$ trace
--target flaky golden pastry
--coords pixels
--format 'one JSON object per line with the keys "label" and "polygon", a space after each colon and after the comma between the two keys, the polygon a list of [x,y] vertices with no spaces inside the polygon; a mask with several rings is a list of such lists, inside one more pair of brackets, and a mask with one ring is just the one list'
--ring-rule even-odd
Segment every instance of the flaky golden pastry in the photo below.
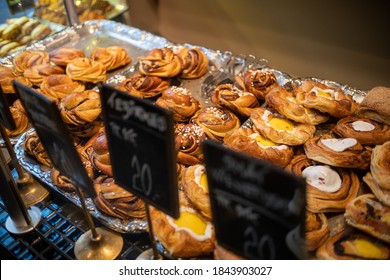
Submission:
{"label": "flaky golden pastry", "polygon": [[100,47],[95,48],[92,52],[90,56],[90,59],[100,62],[104,65],[106,71],[110,71],[115,69],[126,65],[132,62],[132,60],[125,49],[119,46],[112,46],[104,48]]}
{"label": "flaky golden pastry", "polygon": [[22,74],[23,74],[25,69],[38,64],[48,64],[49,62],[49,56],[48,52],[42,51],[34,51],[26,50],[14,56],[13,63],[14,67],[17,73]]}
{"label": "flaky golden pastry", "polygon": [[50,175],[51,179],[53,184],[59,188],[61,190],[67,192],[75,192],[76,190],[74,185],[72,181],[67,177],[60,173],[57,169],[53,168],[52,169]]}
{"label": "flaky golden pastry", "polygon": [[24,148],[27,154],[33,156],[36,160],[44,165],[51,167],[51,162],[41,142],[36,133],[32,133],[26,137],[24,144]]}
{"label": "flaky golden pastry", "polygon": [[156,104],[161,107],[165,108],[173,112],[173,117],[174,121],[179,122],[186,122],[200,109],[200,105],[198,101],[193,97],[192,98],[191,92],[187,89],[182,87],[172,86],[163,91],[162,95],[157,99]]}
{"label": "flaky golden pastry", "polygon": [[146,57],[140,57],[139,60],[140,60],[139,71],[141,74],[154,76],[165,77],[172,77],[176,76],[180,74],[182,70],[182,62],[180,58],[174,53],[172,49],[164,47],[165,48],[156,48],[149,52]]}
{"label": "flaky golden pastry", "polygon": [[19,76],[15,73],[8,67],[0,65],[0,85],[3,92],[4,93],[8,94],[9,93],[15,93],[14,87],[13,86],[12,81],[15,80],[27,86],[32,86],[32,83],[27,79],[22,76]]}
{"label": "flaky golden pastry", "polygon": [[198,48],[194,48],[190,49],[185,47],[183,47],[177,52],[177,56],[181,59],[182,63],[182,69],[180,75],[181,78],[188,79],[194,79],[202,77],[208,70],[208,66],[209,62],[207,56],[203,51]]}
{"label": "flaky golden pastry", "polygon": [[56,50],[55,50],[49,54],[50,60],[50,61],[59,66],[66,67],[73,59],[81,57],[85,57],[85,56],[84,52],[80,49],[73,48],[67,47],[62,47]]}
{"label": "flaky golden pastry", "polygon": [[139,74],[135,74],[121,82],[116,88],[120,90],[124,91],[132,95],[142,98],[152,98],[162,94],[162,92],[168,88],[170,84],[168,79],[163,78],[155,76],[147,76]]}
{"label": "flaky golden pastry", "polygon": [[43,94],[49,98],[57,100],[65,97],[71,93],[76,92],[83,92],[85,89],[85,85],[82,83],[77,81],[73,81],[70,77],[64,74],[59,74],[55,75],[51,75],[43,79],[40,88]]}
{"label": "flaky golden pastry", "polygon": [[259,132],[267,138],[277,143],[289,145],[293,146],[300,145],[304,143],[313,136],[316,130],[315,126],[313,125],[302,123],[297,123],[289,120],[284,117],[264,108],[256,108],[251,112],[250,118]]}
{"label": "flaky golden pastry", "polygon": [[237,116],[231,112],[226,110],[215,107],[207,107],[202,109],[201,109],[191,118],[191,122],[198,124],[204,131],[208,137],[212,139],[217,141],[222,142],[224,138],[230,136],[234,131],[240,127],[240,122]]}
{"label": "flaky golden pastry", "polygon": [[214,259],[217,260],[245,260],[245,259],[229,250],[223,247],[216,242],[214,252]]}
{"label": "flaky golden pastry", "polygon": [[236,114],[244,116],[249,117],[253,109],[259,106],[259,103],[257,99],[252,93],[240,90],[235,86],[231,84],[224,84],[217,86],[215,90],[211,93],[210,97],[212,102],[219,108],[224,108],[230,110]]}
{"label": "flaky golden pastry", "polygon": [[111,177],[113,176],[109,153],[107,140],[105,130],[100,130],[96,138],[94,140],[92,144],[92,150],[89,156],[90,156],[90,161],[93,167],[98,171],[102,173]]}
{"label": "flaky golden pastry", "polygon": [[5,129],[9,137],[15,137],[21,134],[26,131],[29,125],[29,121],[27,116],[23,110],[18,109],[18,107],[12,106],[10,106],[9,109],[11,113],[16,127],[15,129],[11,131],[6,128]]}
{"label": "flaky golden pastry", "polygon": [[71,79],[79,81],[94,83],[102,82],[106,81],[106,70],[105,66],[101,63],[84,57],[80,57],[72,60],[66,67],[66,73]]}
{"label": "flaky golden pastry", "polygon": [[[330,134],[325,134],[321,136],[314,137],[305,142],[304,147],[305,152],[308,158],[326,164],[333,166],[340,167],[349,168],[368,169],[370,164],[371,152],[371,148],[362,145],[353,138],[333,138]],[[345,149],[336,150],[332,149],[325,145],[325,141],[332,141],[342,143],[344,141],[352,144],[345,146]]]}
{"label": "flaky golden pastry", "polygon": [[339,120],[336,125],[333,129],[333,131],[342,137],[349,138],[355,138],[360,144],[365,145],[378,145],[382,144],[387,141],[390,141],[390,125],[379,123],[368,118],[362,118],[351,116]]}
{"label": "flaky golden pastry", "polygon": [[23,75],[26,78],[34,85],[39,87],[45,77],[52,75],[59,74],[63,74],[66,72],[61,67],[50,64],[37,64],[25,69]]}
{"label": "flaky golden pastry", "polygon": [[59,108],[61,116],[64,122],[68,128],[72,135],[85,138],[86,137],[90,137],[97,133],[101,126],[101,122],[100,118],[101,112],[101,106],[99,93],[93,90],[87,90],[83,92],[78,92],[72,93],[62,99],[59,104]]}
{"label": "flaky golden pastry", "polygon": [[390,243],[390,207],[383,204],[372,194],[365,194],[358,197],[352,201],[346,206],[346,210],[344,216],[347,223],[348,224],[384,241]]}
{"label": "flaky golden pastry", "polygon": [[283,86],[277,86],[268,93],[265,98],[266,102],[274,108],[278,113],[283,115],[287,118],[295,121],[301,123],[305,123],[313,125],[317,125],[325,122],[329,119],[329,115],[325,114],[313,109],[308,109],[303,106],[298,104],[293,93],[289,91]]}
{"label": "flaky golden pastry", "polygon": [[358,113],[361,116],[367,117],[371,119],[385,124],[390,125],[390,88],[378,86],[379,87],[375,87],[369,91],[360,104],[360,107]]}
{"label": "flaky golden pastry", "polygon": [[332,116],[336,117],[341,118],[353,115],[358,109],[359,105],[353,100],[352,96],[344,93],[341,89],[329,87],[321,83],[309,80],[304,80],[300,86],[295,89],[297,103],[307,108],[315,109],[321,112],[330,114]]}
{"label": "flaky golden pastry", "polygon": [[259,100],[264,100],[266,95],[275,87],[278,86],[278,82],[274,74],[268,70],[264,69],[259,69],[251,68],[242,72],[240,75],[235,78],[237,86],[246,91],[253,93]]}
{"label": "flaky golden pastry", "polygon": [[306,211],[306,234],[305,232],[307,251],[314,251],[326,241],[329,236],[330,230],[329,232],[328,221],[324,213],[314,213],[310,211]]}
{"label": "flaky golden pastry", "polygon": [[203,153],[201,147],[201,143],[206,137],[206,135],[202,128],[196,124],[192,123],[187,124],[177,124],[175,127],[175,146],[177,153],[177,162],[185,165],[189,165],[200,164],[203,160]]}

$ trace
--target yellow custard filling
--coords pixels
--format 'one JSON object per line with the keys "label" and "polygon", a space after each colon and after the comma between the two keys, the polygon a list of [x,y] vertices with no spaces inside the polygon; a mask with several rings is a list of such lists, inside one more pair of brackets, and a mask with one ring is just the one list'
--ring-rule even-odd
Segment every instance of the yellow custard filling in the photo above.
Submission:
{"label": "yellow custard filling", "polygon": [[200,184],[204,189],[208,190],[208,188],[207,175],[204,173],[203,173],[200,178]]}
{"label": "yellow custard filling", "polygon": [[180,228],[185,228],[189,229],[198,235],[204,235],[206,230],[207,225],[205,221],[204,221],[195,214],[190,212],[182,212],[177,220],[174,220],[174,223]]}
{"label": "yellow custard filling", "polygon": [[359,239],[357,239],[352,241],[353,245],[355,246],[359,253],[359,255],[365,258],[370,259],[378,259],[382,258],[382,252],[380,249],[370,242],[365,240]]}
{"label": "yellow custard filling", "polygon": [[288,120],[287,119],[277,118],[272,118],[269,122],[272,128],[276,129],[277,130],[283,130],[292,131],[294,128],[294,124]]}
{"label": "yellow custard filling", "polygon": [[260,144],[260,145],[269,147],[276,146],[276,145],[277,144],[272,141],[261,136],[262,135],[258,135],[253,139]]}
{"label": "yellow custard filling", "polygon": [[329,98],[332,96],[329,92],[327,92],[317,89],[317,95]]}

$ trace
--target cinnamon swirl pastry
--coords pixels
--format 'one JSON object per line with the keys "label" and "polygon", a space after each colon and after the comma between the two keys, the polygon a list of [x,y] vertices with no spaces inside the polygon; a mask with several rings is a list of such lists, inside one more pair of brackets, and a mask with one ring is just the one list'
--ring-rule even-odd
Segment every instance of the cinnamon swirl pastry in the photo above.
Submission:
{"label": "cinnamon swirl pastry", "polygon": [[50,174],[52,182],[55,186],[56,186],[61,190],[67,192],[75,192],[76,190],[74,185],[72,181],[67,177],[60,173],[57,169],[53,168],[52,169]]}
{"label": "cinnamon swirl pastry", "polygon": [[360,144],[365,145],[379,145],[385,143],[386,141],[390,141],[390,125],[382,124],[374,121],[368,118],[362,118],[351,116],[339,120],[336,125],[333,129],[333,131],[342,137],[349,138],[353,138],[357,140]]}
{"label": "cinnamon swirl pastry", "polygon": [[96,197],[94,201],[97,207],[103,212],[110,216],[126,220],[135,218],[142,219],[146,217],[145,206],[143,201],[137,197],[116,184],[115,185],[114,179],[109,177],[105,175],[101,175],[94,182],[94,188],[96,193]]}
{"label": "cinnamon swirl pastry", "polygon": [[358,113],[360,116],[367,117],[378,122],[385,124],[390,125],[390,88],[384,87],[375,87],[369,91],[361,103]]}
{"label": "cinnamon swirl pastry", "polygon": [[37,64],[25,69],[23,75],[26,78],[34,85],[36,86],[40,86],[44,78],[51,75],[59,74],[63,74],[66,72],[61,67],[50,64]]}
{"label": "cinnamon swirl pastry", "polygon": [[209,62],[207,57],[205,53],[198,48],[190,49],[183,46],[176,55],[181,59],[182,63],[182,69],[180,75],[181,78],[188,79],[194,79],[202,77],[208,70],[208,66]]}
{"label": "cinnamon swirl pastry", "polygon": [[362,260],[366,259],[381,260],[389,259],[390,253],[388,246],[374,238],[358,232],[344,230],[332,236],[315,252],[318,259],[327,260]]}
{"label": "cinnamon swirl pastry", "polygon": [[327,113],[334,117],[341,118],[353,115],[358,109],[359,105],[353,100],[351,95],[347,95],[341,90],[336,88],[332,88],[325,85],[321,83],[308,80],[304,80],[299,87],[295,89],[297,103],[311,109],[315,109],[323,113]]}
{"label": "cinnamon swirl pastry", "polygon": [[219,108],[224,108],[230,110],[236,114],[244,116],[249,117],[253,109],[254,108],[259,107],[259,103],[256,98],[252,93],[243,91],[239,89],[235,86],[231,84],[224,84],[217,86],[215,90],[211,93],[210,97],[212,102]]}
{"label": "cinnamon swirl pastry", "polygon": [[147,76],[139,74],[135,74],[135,75],[126,79],[119,84],[116,88],[120,90],[124,91],[132,95],[142,98],[152,98],[162,94],[162,92],[168,88],[170,84],[168,79],[163,78],[155,76]]}
{"label": "cinnamon swirl pastry", "polygon": [[66,67],[66,73],[70,78],[74,80],[93,83],[104,82],[106,79],[106,70],[104,65],[98,61],[94,61],[90,59],[84,57],[80,57],[72,60]]}
{"label": "cinnamon swirl pastry", "polygon": [[0,85],[3,92],[4,93],[8,94],[9,93],[15,93],[15,92],[12,81],[16,80],[21,83],[28,86],[32,86],[31,82],[22,76],[19,76],[12,71],[9,67],[3,66],[0,65]]}
{"label": "cinnamon swirl pastry", "polygon": [[48,64],[49,62],[49,56],[48,52],[42,51],[35,51],[25,50],[15,56],[12,62],[17,73],[22,74],[23,74],[25,69],[35,65],[42,64]]}
{"label": "cinnamon swirl pastry", "polygon": [[226,110],[215,107],[208,107],[199,110],[194,115],[191,120],[192,123],[195,123],[201,127],[205,132],[207,137],[217,141],[222,142],[224,138],[230,136],[234,131],[240,127],[240,122],[237,116],[230,112]]}
{"label": "cinnamon swirl pastry", "polygon": [[162,96],[157,99],[156,104],[157,105],[167,109],[173,112],[173,117],[174,121],[179,122],[185,122],[189,120],[200,108],[200,104],[196,99],[192,97],[191,92],[187,89],[182,87],[172,86],[163,91]]}
{"label": "cinnamon swirl pastry", "polygon": [[50,61],[59,66],[66,67],[73,59],[81,57],[85,57],[85,55],[83,51],[79,49],[67,47],[62,47],[54,51],[49,54],[50,60]]}
{"label": "cinnamon swirl pastry", "polygon": [[55,75],[51,75],[43,79],[40,88],[43,94],[49,98],[57,100],[65,97],[71,93],[76,92],[83,92],[85,89],[85,85],[82,83],[77,81],[73,81],[70,77],[64,74],[59,74]]}
{"label": "cinnamon swirl pastry", "polygon": [[176,220],[153,208],[151,212],[152,221],[155,235],[157,238],[169,252],[173,257],[188,258],[209,255],[213,254],[215,238],[213,225],[205,219],[191,207],[187,206],[182,206],[180,209],[180,217]]}
{"label": "cinnamon swirl pastry", "polygon": [[320,137],[314,137],[305,142],[304,147],[305,152],[308,158],[329,165],[339,167],[349,168],[368,169],[369,167],[371,155],[371,148],[361,145],[355,138],[333,138],[330,134],[325,134]]}
{"label": "cinnamon swirl pastry", "polygon": [[160,49],[156,48],[149,52],[146,57],[140,57],[139,60],[140,60],[139,71],[141,74],[154,76],[165,77],[172,77],[176,76],[180,74],[182,70],[182,63],[180,58],[170,49],[165,47]]}
{"label": "cinnamon swirl pastry", "polygon": [[21,134],[26,131],[29,125],[29,121],[27,115],[26,115],[24,110],[20,110],[18,107],[14,106],[10,106],[9,109],[12,115],[16,127],[15,129],[11,131],[7,129],[5,129],[9,137],[15,137]]}
{"label": "cinnamon swirl pastry", "polygon": [[314,251],[320,246],[328,239],[330,231],[329,232],[328,222],[325,214],[321,213],[315,213],[308,211],[306,213],[306,245],[308,251]]}
{"label": "cinnamon swirl pastry", "polygon": [[289,120],[282,116],[275,113],[270,110],[263,108],[255,108],[252,112],[250,118],[253,122],[255,126],[261,134],[273,141],[277,143],[289,145],[294,146],[300,145],[304,143],[313,136],[316,130],[315,126],[313,125],[302,123],[298,123]]}
{"label": "cinnamon swirl pastry", "polygon": [[127,52],[124,48],[117,46],[109,46],[111,47],[104,48],[98,47],[93,50],[90,56],[91,60],[100,62],[103,64],[107,72],[126,65],[132,62],[132,60],[129,56]]}
{"label": "cinnamon swirl pastry", "polygon": [[26,137],[24,145],[24,150],[25,148],[26,153],[32,156],[39,162],[46,166],[51,167],[51,162],[39,138],[37,134],[34,132]]}
{"label": "cinnamon swirl pastry", "polygon": [[284,144],[280,145],[268,139],[259,133],[256,128],[252,125],[251,127],[242,126],[231,135],[224,140],[224,144],[229,147],[240,152],[242,152],[250,156],[265,160],[273,163],[283,167],[287,165],[290,161],[294,153],[292,148]]}
{"label": "cinnamon swirl pastry", "polygon": [[344,216],[347,223],[348,224],[384,241],[390,243],[390,207],[383,204],[372,194],[365,194],[358,197],[352,201],[346,206],[346,210]]}
{"label": "cinnamon swirl pastry", "polygon": [[202,215],[206,219],[211,221],[212,217],[209,192],[205,167],[199,164],[197,165],[190,166],[185,169],[182,179],[182,184],[183,190],[185,194],[188,199],[196,208]]}
{"label": "cinnamon swirl pastry", "polygon": [[102,173],[111,177],[113,176],[112,169],[108,147],[108,145],[106,135],[104,130],[99,131],[99,132],[94,140],[91,145],[92,149],[89,156],[90,157],[90,161],[92,165],[97,171]]}
{"label": "cinnamon swirl pastry", "polygon": [[101,109],[100,98],[99,93],[93,90],[87,90],[83,92],[78,92],[72,93],[62,99],[59,104],[59,108],[62,118],[72,135],[85,138],[86,137],[90,137],[97,133],[101,126],[101,119],[100,121]]}
{"label": "cinnamon swirl pastry", "polygon": [[312,109],[305,108],[304,106],[298,104],[292,92],[289,92],[285,87],[281,86],[277,86],[268,93],[265,98],[266,102],[282,115],[283,115],[287,118],[300,123],[305,123],[313,125],[317,125],[325,122],[329,119],[329,115],[324,114],[316,110]]}
{"label": "cinnamon swirl pastry", "polygon": [[235,78],[237,86],[246,91],[253,93],[259,100],[264,100],[266,95],[275,87],[278,86],[278,82],[274,74],[268,70],[264,69],[259,69],[251,68],[242,72],[240,75]]}
{"label": "cinnamon swirl pastry", "polygon": [[176,125],[175,130],[175,146],[178,153],[177,156],[177,162],[185,165],[189,165],[200,164],[203,160],[203,155],[202,151],[201,146],[202,141],[206,138],[206,135],[202,128],[196,124],[192,123],[188,124],[180,124]]}

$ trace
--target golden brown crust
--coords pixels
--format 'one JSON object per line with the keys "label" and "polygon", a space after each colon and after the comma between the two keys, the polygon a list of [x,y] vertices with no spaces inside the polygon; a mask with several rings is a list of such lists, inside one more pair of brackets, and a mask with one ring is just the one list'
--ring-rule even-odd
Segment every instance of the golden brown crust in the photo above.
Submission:
{"label": "golden brown crust", "polygon": [[140,57],[139,60],[140,60],[139,71],[141,74],[154,76],[165,77],[172,77],[176,76],[180,74],[182,70],[182,64],[181,59],[170,49],[165,47],[159,49],[157,48],[150,51],[146,57]]}
{"label": "golden brown crust", "polygon": [[189,165],[200,164],[203,160],[203,153],[201,147],[201,143],[206,137],[206,135],[201,127],[196,124],[191,123],[189,124],[180,124],[176,125],[175,130],[175,146],[177,153],[177,162],[185,165]]}
{"label": "golden brown crust", "polygon": [[5,129],[9,137],[15,137],[21,134],[26,131],[29,125],[29,121],[24,111],[19,110],[19,108],[14,106],[10,106],[9,109],[11,113],[15,123],[16,128],[15,129],[11,131],[7,129]]}
{"label": "golden brown crust", "polygon": [[110,161],[110,157],[108,149],[108,145],[106,135],[104,130],[101,130],[97,135],[93,142],[92,143],[92,150],[89,156],[90,156],[90,161],[93,167],[100,172],[111,177],[113,176],[111,163]]}
{"label": "golden brown crust", "polygon": [[216,242],[214,252],[214,259],[217,260],[245,260],[245,258],[241,258],[243,257],[237,255],[229,250],[223,247]]}
{"label": "golden brown crust", "polygon": [[62,47],[50,53],[50,61],[54,63],[59,66],[65,67],[74,59],[80,57],[85,57],[85,55],[83,51],[79,49],[67,47]]}
{"label": "golden brown crust", "polygon": [[104,48],[100,47],[95,48],[92,52],[90,56],[90,59],[100,62],[104,65],[106,71],[110,71],[115,69],[126,65],[132,62],[132,60],[125,49],[119,46],[112,46]]}
{"label": "golden brown crust", "polygon": [[390,88],[378,86],[379,87],[375,87],[369,91],[363,100],[360,104],[359,112],[358,113],[359,115],[367,117],[371,119],[385,124],[390,125]]}
{"label": "golden brown crust", "polygon": [[26,153],[32,156],[39,162],[47,166],[51,167],[51,162],[41,142],[36,133],[33,133],[25,138],[24,148],[26,152]]}
{"label": "golden brown crust", "polygon": [[11,93],[15,93],[15,92],[12,81],[15,80],[27,86],[32,86],[32,83],[27,79],[22,76],[19,76],[15,73],[8,67],[0,65],[0,85],[3,92],[7,94]]}
{"label": "golden brown crust", "polygon": [[52,75],[59,74],[63,74],[66,72],[61,67],[49,64],[37,64],[25,69],[23,75],[26,78],[34,85],[39,87],[45,77]]}
{"label": "golden brown crust", "polygon": [[312,251],[316,250],[320,246],[326,241],[329,236],[330,230],[329,232],[328,222],[325,214],[321,213],[314,213],[310,211],[306,211],[306,234],[305,232],[306,240],[307,250]]}
{"label": "golden brown crust", "polygon": [[249,117],[253,109],[259,106],[259,103],[257,99],[252,93],[243,91],[239,89],[235,86],[231,84],[223,84],[218,86],[217,86],[215,90],[211,93],[210,97],[212,102],[219,108],[224,108],[230,110],[236,114],[244,116]]}
{"label": "golden brown crust", "polygon": [[363,177],[363,180],[379,200],[383,203],[388,206],[390,206],[390,191],[380,187],[374,179],[370,171]]}
{"label": "golden brown crust", "polygon": [[23,74],[25,69],[38,64],[48,64],[49,62],[49,56],[48,52],[42,51],[34,51],[26,50],[16,55],[13,60],[13,64],[17,73],[22,74]]}
{"label": "golden brown crust", "polygon": [[155,76],[147,76],[139,74],[136,74],[131,77],[127,78],[116,87],[118,89],[127,92],[132,95],[142,98],[152,98],[162,94],[161,93],[169,87],[169,80],[167,79]]}
{"label": "golden brown crust", "polygon": [[189,120],[200,108],[200,104],[196,99],[192,97],[191,92],[187,89],[182,87],[172,86],[163,91],[162,95],[157,99],[156,104],[173,112],[173,117],[174,121],[181,122],[185,122]]}
{"label": "golden brown crust", "polygon": [[67,177],[61,174],[57,169],[53,168],[52,167],[51,174],[51,179],[54,185],[58,187],[60,189],[66,192],[75,192],[76,190],[74,185],[72,181]]}
{"label": "golden brown crust", "polygon": [[259,100],[264,100],[266,95],[275,87],[278,86],[278,82],[274,74],[270,71],[263,69],[259,69],[251,68],[242,72],[241,75],[237,76],[236,79],[237,86],[246,91],[253,93]]}
{"label": "golden brown crust", "polygon": [[40,88],[43,94],[48,97],[52,99],[60,99],[65,97],[71,93],[76,92],[83,92],[85,89],[85,85],[82,83],[77,81],[73,81],[70,77],[64,74],[58,74],[56,75],[51,75],[43,79]]}
{"label": "golden brown crust", "polygon": [[98,61],[94,61],[88,58],[83,57],[79,57],[72,60],[66,67],[66,73],[71,79],[79,81],[94,83],[102,82],[106,81],[106,70],[104,65]]}
{"label": "golden brown crust", "polygon": [[186,79],[194,79],[199,78],[205,74],[208,70],[208,66],[209,62],[207,57],[205,53],[198,48],[190,49],[183,46],[176,55],[181,59],[182,63],[182,70],[179,77]]}

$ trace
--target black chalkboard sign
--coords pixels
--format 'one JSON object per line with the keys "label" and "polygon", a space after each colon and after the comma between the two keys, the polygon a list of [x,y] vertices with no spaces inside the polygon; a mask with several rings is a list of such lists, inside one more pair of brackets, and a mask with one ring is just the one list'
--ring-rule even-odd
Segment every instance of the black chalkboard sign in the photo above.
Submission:
{"label": "black chalkboard sign", "polygon": [[173,118],[171,112],[152,103],[127,94],[107,85],[103,85],[101,92],[103,115],[107,136],[113,173],[116,183],[167,214],[175,218],[179,217],[179,208],[176,169],[176,159],[174,148]]}
{"label": "black chalkboard sign", "polygon": [[26,112],[36,131],[51,161],[53,166],[66,176],[74,181],[76,186],[81,188],[88,194],[92,196],[93,192],[92,182],[88,176],[80,157],[74,145],[73,140],[70,134],[62,120],[55,101],[51,100],[28,87],[16,81],[13,81],[16,92],[21,100]]}
{"label": "black chalkboard sign", "polygon": [[297,259],[286,243],[286,235],[300,225],[304,228],[305,218],[305,189],[306,185],[303,179],[288,173],[270,163],[235,152],[214,141],[206,140],[203,144],[203,149],[215,230],[218,243],[228,249],[245,258],[252,259]]}
{"label": "black chalkboard sign", "polygon": [[16,127],[14,120],[10,111],[8,102],[0,86],[0,120],[2,125],[11,131],[17,128]]}

